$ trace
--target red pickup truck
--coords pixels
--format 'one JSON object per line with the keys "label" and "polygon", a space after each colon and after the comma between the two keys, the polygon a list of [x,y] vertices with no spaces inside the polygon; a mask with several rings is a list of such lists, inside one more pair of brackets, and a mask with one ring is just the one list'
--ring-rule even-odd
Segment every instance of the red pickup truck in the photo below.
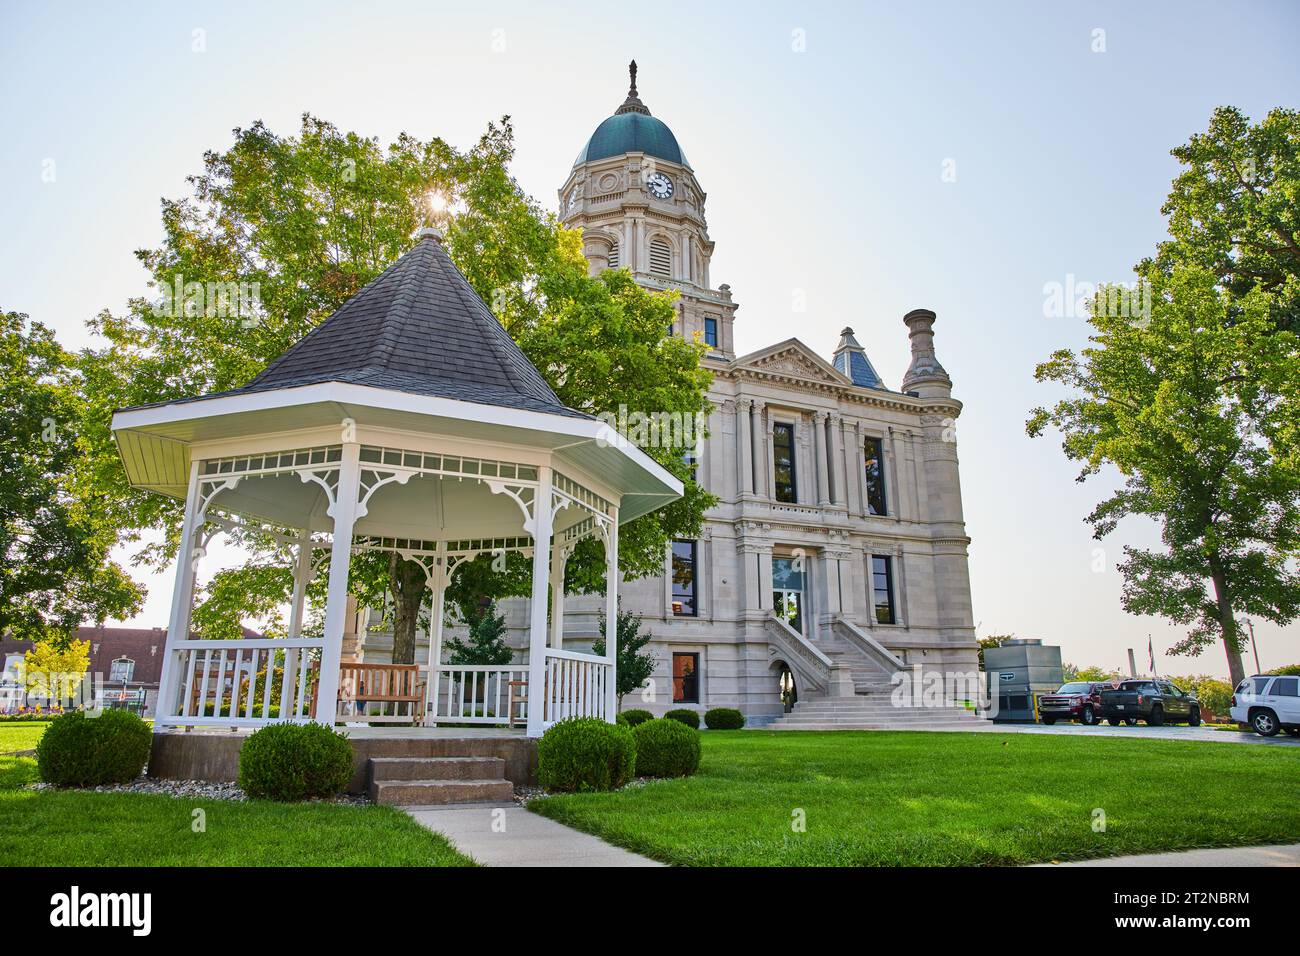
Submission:
{"label": "red pickup truck", "polygon": [[1058,720],[1078,720],[1085,725],[1091,726],[1099,723],[1101,715],[1101,689],[1107,685],[1099,682],[1077,681],[1064,684],[1053,694],[1044,695],[1039,698],[1039,713],[1043,723],[1050,725]]}

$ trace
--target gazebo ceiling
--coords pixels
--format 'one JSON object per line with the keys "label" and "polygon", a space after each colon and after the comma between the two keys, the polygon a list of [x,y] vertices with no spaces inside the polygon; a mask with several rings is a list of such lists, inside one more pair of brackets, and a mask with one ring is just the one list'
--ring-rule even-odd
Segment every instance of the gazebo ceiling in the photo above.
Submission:
{"label": "gazebo ceiling", "polygon": [[[182,499],[186,496],[191,460],[340,443],[345,421],[353,424],[358,442],[428,451],[440,441],[471,448],[482,459],[546,463],[590,477],[619,504],[620,524],[660,507],[681,496],[682,483],[602,421],[564,407],[450,261],[430,229],[415,247],[244,388],[218,394],[122,410],[114,414],[113,431],[131,484]],[[517,533],[517,519],[508,517],[510,501],[476,482],[458,482],[489,496],[425,488],[449,483],[424,476],[400,487],[385,487],[372,515],[358,522],[357,534],[414,533],[417,525],[459,536],[465,518],[477,521],[472,534]],[[320,502],[309,487],[292,487],[293,476],[247,478],[223,494],[221,507],[302,528],[296,517],[311,516],[311,526],[329,527]],[[405,509],[402,530],[390,506]]]}

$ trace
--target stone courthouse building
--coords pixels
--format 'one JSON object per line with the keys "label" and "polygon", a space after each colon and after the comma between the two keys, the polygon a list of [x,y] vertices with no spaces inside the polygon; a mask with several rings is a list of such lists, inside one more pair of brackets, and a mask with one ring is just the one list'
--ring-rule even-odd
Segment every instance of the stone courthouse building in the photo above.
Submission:
{"label": "stone courthouse building", "polygon": [[[623,701],[647,709],[739,707],[754,724],[781,717],[781,726],[886,726],[921,718],[930,724],[959,717],[884,710],[892,673],[919,665],[927,672],[975,672],[977,663],[954,423],[962,408],[934,348],[935,313],[919,308],[902,317],[910,341],[911,363],[897,391],[884,384],[851,328],[845,328],[829,359],[795,337],[737,356],[734,334],[738,305],[726,283],[713,287],[705,191],[670,127],[650,113],[637,94],[634,64],[627,101],[596,127],[558,191],[562,221],[583,231],[583,248],[593,274],[608,268],[627,268],[644,287],[680,291],[672,334],[700,338],[711,349],[703,363],[713,374],[708,436],[696,461],[697,480],[718,498],[696,540],[675,541],[658,576],[625,583],[621,606],[642,614],[658,664],[650,686]],[[597,633],[600,599],[570,595],[566,601],[565,644],[583,650]],[[521,641],[527,602],[510,601],[504,608]],[[378,651],[384,635],[371,632],[363,640]],[[903,346],[898,342],[871,342],[873,349]]]}

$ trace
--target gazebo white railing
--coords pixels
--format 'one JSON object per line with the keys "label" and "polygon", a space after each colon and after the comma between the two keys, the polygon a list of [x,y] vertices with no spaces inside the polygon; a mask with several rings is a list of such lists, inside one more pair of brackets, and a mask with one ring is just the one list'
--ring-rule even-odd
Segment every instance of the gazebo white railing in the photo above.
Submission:
{"label": "gazebo white railing", "polygon": [[[171,685],[179,691],[178,696],[158,700],[155,723],[164,726],[213,725],[220,726],[258,726],[279,720],[311,720],[310,698],[312,661],[319,658],[322,642],[319,638],[284,639],[184,640],[169,646],[164,669],[183,676]],[[276,691],[275,670],[281,670],[280,688]]]}

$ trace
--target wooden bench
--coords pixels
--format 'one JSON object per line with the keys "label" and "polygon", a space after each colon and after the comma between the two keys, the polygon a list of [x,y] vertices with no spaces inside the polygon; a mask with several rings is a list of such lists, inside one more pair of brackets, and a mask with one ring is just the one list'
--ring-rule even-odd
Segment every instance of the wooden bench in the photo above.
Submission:
{"label": "wooden bench", "polygon": [[[508,726],[512,728],[516,727],[516,704],[527,704],[527,690],[528,680],[513,680],[506,682],[509,689],[508,704]],[[519,719],[524,720],[522,714]]]}
{"label": "wooden bench", "polygon": [[[339,719],[355,718],[370,723],[413,723],[421,726],[424,716],[425,681],[420,676],[421,667],[417,664],[400,664],[343,662],[340,667],[337,705]],[[361,712],[347,713],[349,706],[356,707],[364,704],[377,704],[380,712],[375,714]],[[311,716],[315,718],[318,681],[318,677],[312,680]],[[408,705],[405,714],[399,712],[402,704]]]}

